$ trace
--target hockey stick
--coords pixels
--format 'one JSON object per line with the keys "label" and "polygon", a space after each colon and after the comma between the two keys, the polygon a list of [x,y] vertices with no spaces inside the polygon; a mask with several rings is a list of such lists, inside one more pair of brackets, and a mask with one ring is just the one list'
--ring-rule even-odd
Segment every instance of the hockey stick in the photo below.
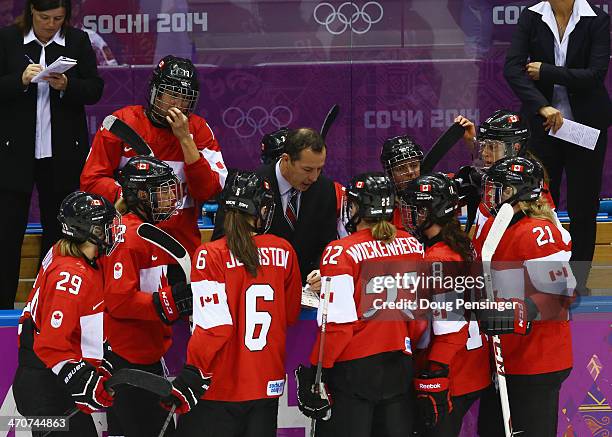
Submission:
{"label": "hockey stick", "polygon": [[[490,302],[495,300],[493,288],[491,272],[491,260],[514,214],[512,206],[508,203],[504,203],[497,214],[483,245],[481,256],[482,260],[487,298]],[[499,389],[505,433],[505,437],[512,437],[514,434],[512,427],[509,400],[505,374],[504,362],[499,335],[494,335],[492,338],[496,368],[496,376]]]}
{"label": "hockey stick", "polygon": [[[326,335],[326,330],[328,310],[331,292],[330,287],[331,277],[326,277],[323,285],[322,292],[324,295],[322,312],[320,334],[321,335],[319,348],[318,359],[314,387],[315,393],[320,393],[325,389],[322,385],[322,363],[325,339]],[[315,437],[316,419],[312,418],[311,421],[311,428],[310,437]]]}
{"label": "hockey stick", "polygon": [[109,115],[102,121],[102,126],[110,132],[112,133],[129,146],[133,148],[138,155],[154,156],[154,155],[150,147],[144,140],[135,130],[122,120],[113,115]]}
{"label": "hockey stick", "polygon": [[[123,385],[127,385],[143,389],[162,397],[170,395],[172,388],[171,382],[162,376],[136,369],[125,368],[119,370],[104,382],[104,389],[113,395]],[[67,421],[80,411],[76,406],[65,413]],[[49,435],[55,431],[51,430],[42,435],[44,437]]]}
{"label": "hockey stick", "polygon": [[191,275],[191,261],[189,255],[186,250],[177,240],[161,229],[149,223],[143,223],[137,228],[137,233],[140,237],[165,251],[176,260],[184,272],[187,284],[191,283],[190,277]]}
{"label": "hockey stick", "polygon": [[176,404],[173,403],[168,415],[162,427],[158,436],[159,437],[163,437],[172,417],[173,416],[176,409]]}
{"label": "hockey stick", "polygon": [[420,174],[426,174],[432,172],[435,167],[455,144],[463,137],[465,130],[459,123],[455,123],[449,127],[436,141],[422,161],[420,168]]}
{"label": "hockey stick", "polygon": [[339,104],[334,104],[330,109],[324,121],[320,131],[320,134],[325,141],[326,136],[331,126],[334,122],[338,115],[339,111]]}

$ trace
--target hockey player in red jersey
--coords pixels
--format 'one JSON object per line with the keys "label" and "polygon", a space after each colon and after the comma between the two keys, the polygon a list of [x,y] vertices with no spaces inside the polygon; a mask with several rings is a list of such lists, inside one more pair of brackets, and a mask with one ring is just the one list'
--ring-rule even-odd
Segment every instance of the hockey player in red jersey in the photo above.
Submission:
{"label": "hockey player in red jersey", "polygon": [[[383,143],[380,158],[381,163],[385,173],[392,183],[394,193],[400,192],[406,185],[410,181],[420,176],[420,166],[424,156],[421,147],[411,138],[407,135],[403,135],[389,138]],[[401,215],[398,208],[394,207],[391,223],[398,229],[403,229],[403,224],[401,219]]]}
{"label": "hockey player in red jersey", "polygon": [[[473,403],[490,383],[489,354],[487,340],[480,333],[477,321],[464,311],[456,308],[452,311],[433,311],[430,331],[422,338],[430,340],[420,342],[425,349],[414,383],[417,397],[417,410],[422,421],[419,437],[455,437],[459,435],[463,418]],[[469,238],[463,231],[456,217],[459,204],[458,189],[449,177],[441,173],[417,177],[399,193],[401,215],[407,230],[421,239],[425,246],[425,259],[433,274],[444,275],[470,275],[470,269],[467,263],[474,261],[475,253]],[[431,290],[430,300],[454,303],[457,298],[462,298],[468,292],[453,290]]]}
{"label": "hockey player in red jersey", "polygon": [[245,436],[276,437],[278,400],[283,393],[285,384],[285,346],[287,327],[298,320],[301,300],[301,277],[296,254],[290,243],[279,237],[267,234],[274,212],[274,197],[268,181],[253,172],[237,173],[222,195],[226,212],[224,220],[225,237],[199,247],[193,260],[192,275],[194,329],[188,345],[186,365],[174,382],[172,396],[161,401],[168,405],[177,404],[177,412],[182,413],[177,424],[177,435],[207,437]]}
{"label": "hockey player in red jersey", "polygon": [[[521,157],[512,157],[499,160],[487,170],[483,179],[483,201],[494,212],[504,203],[512,204],[515,214],[494,253],[491,266],[494,290],[497,294],[496,299],[506,302],[513,301],[514,308],[502,310],[482,310],[479,314],[480,325],[485,333],[501,335],[501,346],[508,389],[512,426],[517,435],[529,437],[556,437],[559,395],[562,382],[569,376],[572,365],[572,346],[568,315],[568,309],[572,299],[575,282],[569,263],[571,253],[555,223],[549,204],[541,198],[543,179],[543,169],[537,161]],[[497,437],[504,434],[498,395],[490,389],[482,398],[479,421],[480,437]],[[474,243],[479,255],[495,218],[490,217]]]}
{"label": "hockey player in red jersey", "polygon": [[[24,416],[63,416],[76,407],[82,410],[69,420],[69,432],[52,433],[64,436],[98,436],[90,413],[111,406],[113,399],[103,386],[109,374],[99,367],[103,358],[103,313],[104,309],[103,274],[97,259],[110,253],[121,235],[121,220],[113,205],[101,196],[77,191],[66,197],[62,202],[58,216],[64,236],[45,256],[19,322],[19,363],[13,383],[13,393],[18,411]],[[36,437],[44,432],[33,432]]]}
{"label": "hockey player in red jersey", "polygon": [[[191,255],[201,241],[197,222],[200,212],[200,204],[220,192],[224,184],[227,173],[218,143],[206,120],[193,113],[200,93],[196,69],[189,60],[166,55],[158,64],[149,83],[148,106],[127,106],[112,113],[134,129],[150,146],[155,156],[169,164],[181,182],[185,196],[177,213],[159,225],[179,241]],[[104,196],[113,203],[122,196],[121,188],[114,179],[114,172],[125,165],[128,159],[136,155],[134,150],[107,130],[101,128],[95,135],[89,155],[81,175],[81,188]]]}
{"label": "hockey player in red jersey", "polygon": [[[137,228],[144,222],[157,224],[169,219],[180,206],[182,197],[180,183],[169,165],[153,157],[138,156],[131,158],[119,171],[117,177],[126,205],[117,205],[121,209],[127,205],[127,210],[123,217],[126,230],[123,241],[107,259],[108,267],[105,271],[105,335],[111,350],[105,354],[115,371],[122,368],[135,368],[164,376],[162,357],[171,345],[172,330],[170,325],[182,315],[191,314],[192,296],[189,286],[177,280],[169,282],[169,265],[177,263],[165,251],[137,236]],[[117,393],[114,404],[108,413],[109,431],[110,435],[120,435],[122,430],[127,437],[158,435],[166,417],[166,412],[159,404],[159,398],[145,390],[134,387],[127,387]]]}
{"label": "hockey player in red jersey", "polygon": [[[330,243],[325,250],[321,263],[322,281],[331,278],[326,336],[321,357],[319,353],[321,334],[317,338],[311,356],[313,367],[299,366],[296,372],[299,408],[306,416],[317,419],[317,436],[348,436],[355,437],[376,435],[409,436],[412,429],[412,349],[409,329],[404,312],[400,310],[384,309],[369,299],[373,296],[368,290],[377,278],[390,276],[378,276],[368,279],[366,272],[376,269],[408,268],[422,262],[423,246],[405,231],[398,231],[389,221],[395,200],[390,180],[381,173],[366,173],[353,178],[347,189],[347,229],[352,235]],[[319,358],[322,362],[326,390],[314,393],[315,371]],[[391,286],[387,291],[387,300],[394,300],[393,295],[399,290]],[[318,322],[322,322],[322,303],[318,313]],[[401,294],[410,295],[406,289]]]}

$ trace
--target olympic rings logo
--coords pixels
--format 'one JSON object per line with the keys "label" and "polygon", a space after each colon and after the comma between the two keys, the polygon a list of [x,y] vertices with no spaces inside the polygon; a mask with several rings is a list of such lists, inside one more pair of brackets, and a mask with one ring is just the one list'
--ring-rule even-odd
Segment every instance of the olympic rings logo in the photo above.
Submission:
{"label": "olympic rings logo", "polygon": [[222,115],[222,119],[225,126],[234,130],[239,137],[244,138],[249,138],[258,133],[262,136],[270,131],[276,130],[289,125],[293,119],[293,114],[290,108],[286,106],[276,106],[270,111],[261,106],[254,106],[245,112],[240,107],[230,107],[225,110]]}
{"label": "olympic rings logo", "polygon": [[313,11],[313,16],[316,22],[325,27],[330,34],[339,35],[343,33],[349,28],[356,34],[365,34],[371,29],[372,25],[381,21],[384,13],[382,5],[374,1],[369,1],[360,8],[353,2],[344,2],[336,9],[331,3],[325,2],[318,4]]}

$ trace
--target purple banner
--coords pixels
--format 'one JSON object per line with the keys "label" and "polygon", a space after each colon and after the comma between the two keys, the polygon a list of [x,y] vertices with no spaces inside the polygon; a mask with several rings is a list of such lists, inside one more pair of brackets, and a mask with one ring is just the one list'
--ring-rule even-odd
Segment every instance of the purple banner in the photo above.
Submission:
{"label": "purple banner", "polygon": [[[588,315],[573,319],[571,324],[573,341],[574,367],[567,381],[563,384],[560,396],[558,427],[558,437],[600,437],[609,435],[612,430],[612,409],[609,401],[612,397],[612,327],[609,320],[593,320]],[[307,434],[309,423],[297,408],[296,387],[292,371],[301,363],[307,363],[316,333],[316,321],[303,320],[289,330],[287,345],[287,389],[281,398],[278,419],[279,429],[277,435],[284,437],[303,437]],[[14,402],[10,388],[17,363],[16,327],[0,328],[0,397],[2,401],[0,416],[15,415]],[[172,374],[176,374],[183,363],[189,332],[185,325],[178,325],[175,330],[175,342],[165,359]],[[476,437],[477,405],[465,417],[461,437]],[[101,413],[95,416],[97,427],[101,432],[105,430],[105,419]],[[8,435],[0,431],[0,437]]]}

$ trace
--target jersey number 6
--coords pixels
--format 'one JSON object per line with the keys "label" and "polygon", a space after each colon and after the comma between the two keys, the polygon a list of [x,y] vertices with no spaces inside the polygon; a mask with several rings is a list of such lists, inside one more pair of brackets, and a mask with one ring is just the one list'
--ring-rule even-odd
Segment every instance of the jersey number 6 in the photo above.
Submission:
{"label": "jersey number 6", "polygon": [[[246,347],[251,351],[261,351],[267,345],[267,335],[272,321],[272,317],[269,312],[263,311],[257,311],[257,299],[261,298],[265,301],[273,301],[274,297],[274,290],[269,284],[255,284],[248,287],[245,293],[246,298],[245,317],[245,337],[244,339]],[[258,326],[260,328],[257,333]]]}

